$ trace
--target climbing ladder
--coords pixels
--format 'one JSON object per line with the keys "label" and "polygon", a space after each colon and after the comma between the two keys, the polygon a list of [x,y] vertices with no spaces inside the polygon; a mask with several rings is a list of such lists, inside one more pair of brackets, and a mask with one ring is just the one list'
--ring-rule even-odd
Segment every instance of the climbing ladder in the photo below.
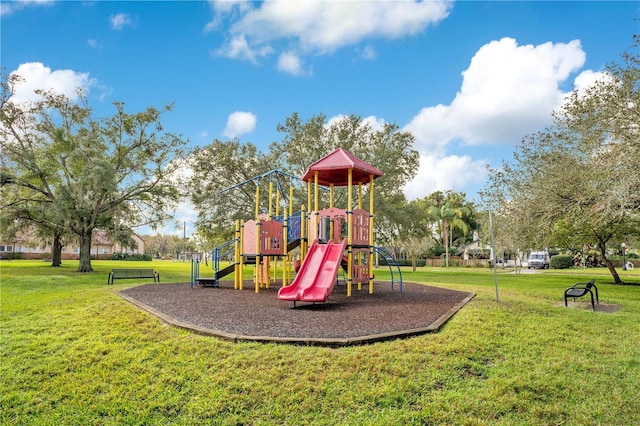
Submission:
{"label": "climbing ladder", "polygon": [[372,247],[373,251],[379,255],[385,263],[389,266],[391,275],[391,289],[394,290],[394,285],[397,281],[399,284],[399,289],[402,293],[402,273],[399,265],[397,261],[394,256],[382,247]]}

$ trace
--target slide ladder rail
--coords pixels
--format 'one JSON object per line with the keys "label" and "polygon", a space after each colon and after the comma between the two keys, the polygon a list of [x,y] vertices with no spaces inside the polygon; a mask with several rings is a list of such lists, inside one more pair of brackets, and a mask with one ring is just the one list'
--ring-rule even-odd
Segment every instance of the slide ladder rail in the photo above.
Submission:
{"label": "slide ladder rail", "polygon": [[200,261],[197,259],[192,259],[191,262],[190,284],[191,289],[192,288],[196,287],[198,283],[199,275]]}
{"label": "slide ladder rail", "polygon": [[395,282],[399,282],[399,289],[402,293],[402,273],[399,265],[396,259],[390,252],[385,249],[381,247],[377,247],[373,246],[372,248],[374,252],[379,254],[380,256],[390,268],[391,278],[391,288],[393,291]]}
{"label": "slide ladder rail", "polygon": [[[234,254],[235,250],[234,244],[238,240],[234,238],[222,244],[214,249],[212,254],[214,275],[215,283],[216,288],[219,278],[227,274],[223,275],[220,266],[220,260],[229,255]],[[229,269],[227,267],[225,270]],[[237,258],[235,261],[237,262]]]}
{"label": "slide ladder rail", "polygon": [[199,269],[200,263],[198,260],[192,261],[191,276],[191,287],[193,288],[200,284],[204,286],[210,285],[214,287],[218,287],[220,278],[233,272],[237,263],[237,260],[221,270],[220,263],[224,257],[235,253],[235,245],[236,239],[232,239],[215,248],[212,252],[212,266],[214,273],[213,278],[209,277],[200,277]]}

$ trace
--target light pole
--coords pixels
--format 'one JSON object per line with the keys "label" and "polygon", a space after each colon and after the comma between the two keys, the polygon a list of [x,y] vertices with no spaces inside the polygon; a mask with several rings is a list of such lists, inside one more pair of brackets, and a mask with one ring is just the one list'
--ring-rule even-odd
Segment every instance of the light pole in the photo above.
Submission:
{"label": "light pole", "polygon": [[625,271],[627,270],[626,259],[626,244],[623,242],[621,245],[622,252],[623,256],[623,263],[622,270]]}

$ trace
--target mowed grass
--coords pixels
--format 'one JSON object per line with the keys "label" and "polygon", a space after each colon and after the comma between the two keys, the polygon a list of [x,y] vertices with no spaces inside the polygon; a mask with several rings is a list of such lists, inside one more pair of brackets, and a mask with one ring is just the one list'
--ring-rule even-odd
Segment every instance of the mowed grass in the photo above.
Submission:
{"label": "mowed grass", "polygon": [[[76,274],[77,263],[68,261],[59,269],[40,261],[1,262],[0,418],[3,425],[232,425],[311,424],[388,425],[392,424],[507,425],[640,425],[640,286],[615,286],[605,269],[549,271],[517,275],[505,270],[498,273],[500,303],[496,302],[495,278],[489,269],[421,268],[417,272],[403,271],[405,280],[478,293],[476,297],[458,313],[437,333],[380,343],[338,349],[276,344],[234,343],[170,327],[114,294],[118,291],[147,281],[121,280],[111,287],[106,285],[108,271],[114,267],[152,267],[160,272],[162,282],[188,282],[189,263],[94,261],[95,274]],[[596,278],[603,303],[620,306],[618,311],[610,313],[563,307],[563,290],[575,282]],[[640,283],[639,271],[619,271],[627,282]],[[388,279],[388,271],[376,270],[377,279]]]}

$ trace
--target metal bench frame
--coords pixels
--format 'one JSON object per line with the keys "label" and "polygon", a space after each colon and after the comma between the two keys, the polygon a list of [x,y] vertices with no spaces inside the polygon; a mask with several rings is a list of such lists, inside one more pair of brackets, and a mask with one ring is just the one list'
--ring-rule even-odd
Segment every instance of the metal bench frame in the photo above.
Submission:
{"label": "metal bench frame", "polygon": [[588,282],[583,282],[577,283],[566,289],[564,293],[564,298],[565,306],[568,306],[567,300],[570,296],[574,301],[578,298],[585,296],[588,294],[590,295],[592,307],[593,311],[595,311],[594,294],[593,289],[595,290],[595,300],[599,305],[599,299],[598,290],[595,284],[595,279],[593,279]]}
{"label": "metal bench frame", "polygon": [[153,278],[155,282],[160,283],[160,278],[159,273],[152,269],[148,268],[119,268],[117,269],[112,269],[108,276],[108,285],[112,285],[115,279],[126,279],[149,278]]}

